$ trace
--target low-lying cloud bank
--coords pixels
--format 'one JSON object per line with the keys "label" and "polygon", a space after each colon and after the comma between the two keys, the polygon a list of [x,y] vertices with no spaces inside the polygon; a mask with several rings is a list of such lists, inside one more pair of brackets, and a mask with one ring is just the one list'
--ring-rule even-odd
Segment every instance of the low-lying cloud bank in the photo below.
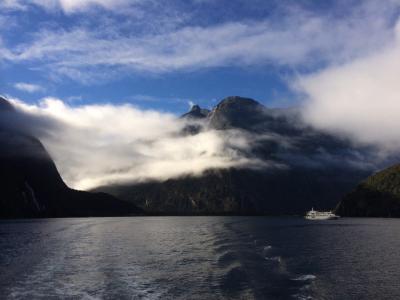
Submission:
{"label": "low-lying cloud bank", "polygon": [[55,161],[65,181],[72,187],[80,189],[88,189],[109,183],[138,182],[152,179],[161,180],[188,174],[197,175],[210,168],[246,167],[256,167],[265,166],[265,163],[253,158],[246,157],[244,154],[254,141],[251,136],[235,130],[220,132],[213,130],[204,131],[194,136],[183,135],[182,131],[188,121],[182,120],[171,114],[152,111],[143,111],[130,105],[90,105],[71,107],[58,99],[47,98],[37,105],[30,105],[18,100],[11,100],[18,110],[23,112],[20,122],[42,141]]}
{"label": "low-lying cloud bank", "polygon": [[400,21],[393,28],[393,37],[383,49],[341,65],[334,65],[321,71],[300,78],[296,83],[296,88],[305,95],[304,119],[319,128],[352,137],[356,141],[363,143],[377,145],[390,152],[400,150],[400,26]]}

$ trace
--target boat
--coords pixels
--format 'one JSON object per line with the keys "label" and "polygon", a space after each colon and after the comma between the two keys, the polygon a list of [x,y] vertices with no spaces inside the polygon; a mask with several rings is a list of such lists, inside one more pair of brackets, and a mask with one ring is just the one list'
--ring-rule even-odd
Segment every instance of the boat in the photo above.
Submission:
{"label": "boat", "polygon": [[306,219],[311,220],[331,220],[340,218],[340,217],[336,215],[331,211],[317,211],[312,208],[311,211],[308,211],[305,216]]}

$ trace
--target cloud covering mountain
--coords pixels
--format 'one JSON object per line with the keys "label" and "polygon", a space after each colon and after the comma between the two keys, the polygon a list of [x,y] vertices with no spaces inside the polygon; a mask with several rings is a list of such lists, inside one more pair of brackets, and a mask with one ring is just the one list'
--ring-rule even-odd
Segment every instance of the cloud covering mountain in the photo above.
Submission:
{"label": "cloud covering mountain", "polygon": [[129,105],[88,105],[72,107],[58,99],[47,98],[37,105],[30,105],[18,100],[11,101],[21,113],[19,120],[7,120],[13,126],[21,126],[41,139],[55,161],[65,181],[74,188],[86,189],[115,182],[135,182],[153,179],[161,180],[189,174],[198,175],[209,168],[248,167],[261,167],[266,165],[255,158],[242,155],[255,142],[252,136],[237,130],[221,132],[213,130],[205,131],[193,136],[181,134],[183,130],[191,121],[177,118],[173,115],[154,111],[144,111]]}
{"label": "cloud covering mountain", "polygon": [[283,170],[293,168],[305,168],[309,170],[328,169],[334,170],[343,168],[360,172],[371,171],[384,164],[388,158],[372,145],[360,147],[346,139],[337,138],[314,129],[303,122],[297,110],[280,110],[268,109],[252,99],[236,97],[227,97],[211,111],[204,110],[205,114],[195,118],[190,117],[194,110],[181,119],[172,114],[140,109],[131,105],[86,105],[70,106],[59,99],[46,98],[36,105],[29,104],[17,99],[10,100],[20,113],[2,116],[1,122],[14,129],[16,128],[40,139],[48,150],[66,183],[77,189],[86,189],[114,184],[137,183],[154,180],[160,181],[189,175],[198,176],[211,169],[230,169]]}

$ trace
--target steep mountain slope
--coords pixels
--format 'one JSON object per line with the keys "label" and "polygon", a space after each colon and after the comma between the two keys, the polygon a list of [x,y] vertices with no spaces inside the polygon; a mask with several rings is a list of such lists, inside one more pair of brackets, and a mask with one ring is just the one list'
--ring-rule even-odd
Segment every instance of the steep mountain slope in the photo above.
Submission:
{"label": "steep mountain slope", "polygon": [[[142,212],[134,204],[122,201],[112,196],[102,193],[93,193],[77,191],[68,188],[61,178],[53,161],[39,140],[27,134],[20,128],[14,129],[12,124],[0,122],[0,218],[34,217],[94,216],[125,215]],[[10,103],[4,99],[0,97],[0,117],[3,122],[12,115],[16,113]]]}
{"label": "steep mountain slope", "polygon": [[[140,184],[130,184],[101,187],[95,190],[105,191],[130,201],[153,213],[201,214],[301,214],[312,206],[321,209],[332,209],[336,204],[338,199],[351,189],[353,185],[372,171],[367,168],[361,168],[357,163],[367,153],[369,149],[359,149],[352,146],[349,142],[315,130],[303,124],[299,115],[293,110],[269,109],[252,99],[237,97],[228,97],[220,102],[203,120],[202,130],[239,130],[249,135],[256,141],[252,147],[242,151],[244,156],[256,157],[267,165],[258,169],[241,169],[211,170],[198,177],[187,176],[183,178],[172,179],[162,182],[151,182]],[[197,134],[198,130],[193,130],[190,134]]]}
{"label": "steep mountain slope", "polygon": [[358,185],[356,189],[346,195],[338,205],[336,209],[336,213],[342,216],[382,217],[400,217],[400,163],[377,173],[369,177],[364,181]]}

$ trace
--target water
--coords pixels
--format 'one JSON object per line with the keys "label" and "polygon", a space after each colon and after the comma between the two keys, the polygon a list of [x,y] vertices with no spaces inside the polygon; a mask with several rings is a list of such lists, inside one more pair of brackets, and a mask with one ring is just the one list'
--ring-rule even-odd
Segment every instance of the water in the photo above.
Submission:
{"label": "water", "polygon": [[336,221],[307,221],[299,218],[231,217],[135,217],[129,218],[45,219],[40,220],[0,221],[0,299],[220,299],[400,299],[400,219],[344,219]]}

